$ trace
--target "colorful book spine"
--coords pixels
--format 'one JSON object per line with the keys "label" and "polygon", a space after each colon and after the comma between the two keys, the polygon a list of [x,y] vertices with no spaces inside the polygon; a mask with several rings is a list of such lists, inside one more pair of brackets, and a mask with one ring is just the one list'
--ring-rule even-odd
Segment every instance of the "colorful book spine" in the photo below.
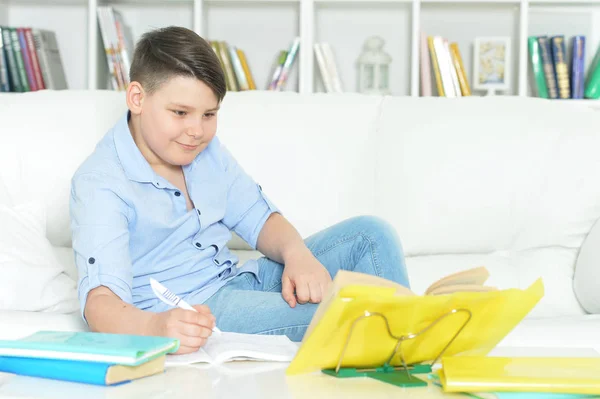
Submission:
{"label": "colorful book spine", "polygon": [[28,92],[31,90],[29,84],[26,71],[20,44],[16,28],[9,28],[13,51],[16,60],[18,76],[19,78],[24,92]]}
{"label": "colorful book spine", "polygon": [[0,27],[0,92],[10,92],[9,68],[8,61],[4,47],[4,41],[2,33],[2,27]]}
{"label": "colorful book spine", "polygon": [[459,83],[462,96],[470,96],[472,93],[468,81],[465,70],[461,55],[457,43],[452,43],[450,46],[450,50],[453,64],[456,71]]}
{"label": "colorful book spine", "polygon": [[584,95],[584,85],[585,81],[584,77],[585,59],[585,36],[575,36],[573,39],[573,46],[571,68],[571,97],[574,99],[583,99]]}
{"label": "colorful book spine", "polygon": [[287,56],[282,69],[275,86],[275,90],[281,91],[287,81],[290,72],[298,51],[300,44],[300,38],[296,37],[293,42]]}
{"label": "colorful book spine", "polygon": [[237,48],[232,45],[228,47],[229,55],[238,85],[239,90],[244,91],[249,90],[249,86],[246,77],[242,64],[239,58],[238,59]]}
{"label": "colorful book spine", "polygon": [[434,38],[430,36],[426,39],[428,40],[428,45],[435,78],[438,95],[442,97],[445,96],[444,88],[442,82],[439,63],[436,54],[434,43]]}
{"label": "colorful book spine", "polygon": [[564,36],[555,36],[551,38],[552,52],[558,88],[558,94],[560,99],[569,99],[571,94],[570,83],[570,79],[566,56],[566,48]]}
{"label": "colorful book spine", "polygon": [[36,82],[37,82],[38,90],[46,89],[44,82],[38,57],[31,28],[26,28],[24,29],[27,47],[29,52],[32,64],[34,74]]}
{"label": "colorful book spine", "polygon": [[243,50],[239,49],[237,49],[237,55],[239,59],[241,64],[248,83],[248,86],[249,90],[256,90],[256,85],[249,67],[247,59]]}
{"label": "colorful book spine", "polygon": [[273,90],[277,87],[277,83],[287,56],[287,50],[281,50],[278,54],[277,60],[275,62],[272,74],[271,80],[268,86],[268,90]]}
{"label": "colorful book spine", "polygon": [[556,76],[555,72],[553,59],[551,50],[550,41],[546,36],[542,36],[538,38],[539,49],[542,61],[543,69],[549,96],[549,98],[554,99],[558,99],[558,93]]}
{"label": "colorful book spine", "polygon": [[18,38],[26,74],[27,80],[29,86],[31,91],[37,91],[38,89],[33,69],[32,61],[30,55],[23,28],[16,28],[16,32]]}
{"label": "colorful book spine", "polygon": [[540,47],[536,36],[529,36],[528,39],[528,43],[529,51],[533,74],[535,81],[535,85],[537,96],[543,98],[549,98],[545,77],[543,63],[541,57],[540,51]]}
{"label": "colorful book spine", "polygon": [[428,46],[426,34],[422,30],[420,40],[420,80],[421,96],[427,97],[428,96],[432,96],[432,85],[431,62],[430,57],[428,51]]}
{"label": "colorful book spine", "polygon": [[228,51],[229,46],[226,41],[220,41],[219,46],[220,55],[224,65],[224,70],[226,78],[228,82],[228,85],[231,91],[239,91],[238,83],[236,78],[231,59],[229,55],[229,49]]}
{"label": "colorful book spine", "polygon": [[24,90],[23,86],[22,86],[18,71],[17,63],[13,49],[12,45],[12,41],[9,28],[4,27],[1,28],[2,32],[3,40],[7,61],[9,78],[12,91],[15,92],[23,92]]}

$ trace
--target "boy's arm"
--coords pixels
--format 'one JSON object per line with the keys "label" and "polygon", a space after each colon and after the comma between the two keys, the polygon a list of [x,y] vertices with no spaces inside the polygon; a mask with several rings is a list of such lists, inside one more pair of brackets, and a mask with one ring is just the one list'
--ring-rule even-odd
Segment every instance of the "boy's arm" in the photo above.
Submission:
{"label": "boy's arm", "polygon": [[70,205],[73,246],[79,278],[78,286],[82,316],[93,331],[128,334],[167,336],[181,340],[178,353],[188,353],[197,350],[211,333],[214,325],[214,318],[205,306],[197,306],[198,313],[189,310],[177,309],[155,314],[137,309],[132,304],[132,267],[129,252],[129,222],[131,212],[119,189],[123,183],[118,179],[92,173],[78,176],[73,179]]}
{"label": "boy's arm", "polygon": [[198,312],[177,308],[165,312],[155,313],[141,310],[123,301],[107,287],[101,286],[89,291],[84,313],[92,331],[122,334],[162,336],[180,339],[180,346],[176,354],[182,354],[195,352],[206,343],[207,338],[211,335],[215,324],[215,318],[211,313],[208,307],[204,305],[193,306]]}
{"label": "boy's arm", "polygon": [[269,217],[261,230],[258,238],[257,249],[268,258],[285,265],[282,277],[282,295],[284,299],[291,307],[295,307],[296,303],[319,303],[327,291],[332,280],[328,271],[312,254],[295,228],[281,215],[273,212]]}

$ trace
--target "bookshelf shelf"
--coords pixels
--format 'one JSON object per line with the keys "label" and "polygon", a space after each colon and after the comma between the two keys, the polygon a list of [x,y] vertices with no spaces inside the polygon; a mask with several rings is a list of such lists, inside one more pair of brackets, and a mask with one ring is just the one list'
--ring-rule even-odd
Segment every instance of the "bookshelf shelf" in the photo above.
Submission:
{"label": "bookshelf shelf", "polygon": [[[531,96],[527,37],[554,29],[553,34],[573,35],[581,26],[580,21],[590,15],[585,22],[589,40],[586,49],[587,66],[600,43],[600,0],[0,0],[0,24],[25,26],[35,24],[41,28],[56,30],[66,66],[70,87],[77,89],[105,88],[101,76],[106,73],[95,10],[97,6],[109,5],[123,11],[126,23],[131,23],[135,41],[146,29],[175,24],[188,27],[208,39],[226,40],[245,50],[259,89],[265,89],[270,67],[277,50],[288,46],[296,35],[301,38],[299,56],[286,89],[307,93],[322,91],[318,67],[312,45],[323,40],[332,44],[345,91],[356,91],[357,70],[354,64],[368,35],[378,35],[384,37],[386,50],[393,58],[392,95],[418,96],[420,91],[419,70],[420,30],[429,35],[441,35],[458,42],[469,78],[472,67],[472,44],[475,36],[510,36],[512,40],[512,83],[508,95]],[[566,100],[578,105],[597,105],[591,100]]]}

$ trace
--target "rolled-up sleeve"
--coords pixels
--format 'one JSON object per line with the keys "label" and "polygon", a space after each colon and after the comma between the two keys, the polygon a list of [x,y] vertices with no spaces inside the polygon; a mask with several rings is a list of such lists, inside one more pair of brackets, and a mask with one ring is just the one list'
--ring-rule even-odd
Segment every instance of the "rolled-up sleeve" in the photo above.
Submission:
{"label": "rolled-up sleeve", "polygon": [[224,215],[223,222],[229,229],[234,231],[255,250],[256,248],[259,234],[268,218],[274,212],[281,213],[279,209],[273,204],[263,191],[261,186],[256,183],[244,170],[238,163],[226,147],[221,145],[220,149],[225,170],[225,179],[228,185],[225,216]]}
{"label": "rolled-up sleeve", "polygon": [[130,215],[130,208],[127,204],[117,193],[118,181],[114,178],[97,174],[84,174],[73,177],[71,188],[70,210],[73,247],[78,274],[78,292],[82,316],[85,321],[84,312],[89,291],[99,286],[104,286],[108,288],[125,302],[132,303],[132,267],[129,250],[129,231],[128,226]]}

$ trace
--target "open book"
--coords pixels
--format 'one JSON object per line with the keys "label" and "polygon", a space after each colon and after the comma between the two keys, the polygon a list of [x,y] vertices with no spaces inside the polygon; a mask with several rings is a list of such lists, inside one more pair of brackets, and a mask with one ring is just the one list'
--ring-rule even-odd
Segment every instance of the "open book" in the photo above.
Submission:
{"label": "open book", "polygon": [[298,349],[298,345],[292,342],[287,336],[281,335],[258,335],[223,332],[218,335],[213,335],[208,339],[206,344],[196,352],[182,355],[168,355],[166,361],[166,366],[185,365],[195,363],[206,363],[217,364],[225,362],[242,360],[263,361],[288,362],[293,359]]}
{"label": "open book", "polygon": [[[317,309],[306,332],[305,337],[309,336],[315,326],[319,321],[328,307],[328,304],[342,288],[351,285],[360,285],[396,288],[396,295],[404,295],[413,296],[418,295],[408,288],[390,280],[367,274],[355,272],[340,270],[335,277],[328,292]],[[483,285],[489,277],[489,271],[483,266],[465,270],[451,274],[440,279],[431,284],[426,290],[424,295],[437,295],[450,294],[456,292],[484,292],[497,290],[497,287],[487,286]]]}

